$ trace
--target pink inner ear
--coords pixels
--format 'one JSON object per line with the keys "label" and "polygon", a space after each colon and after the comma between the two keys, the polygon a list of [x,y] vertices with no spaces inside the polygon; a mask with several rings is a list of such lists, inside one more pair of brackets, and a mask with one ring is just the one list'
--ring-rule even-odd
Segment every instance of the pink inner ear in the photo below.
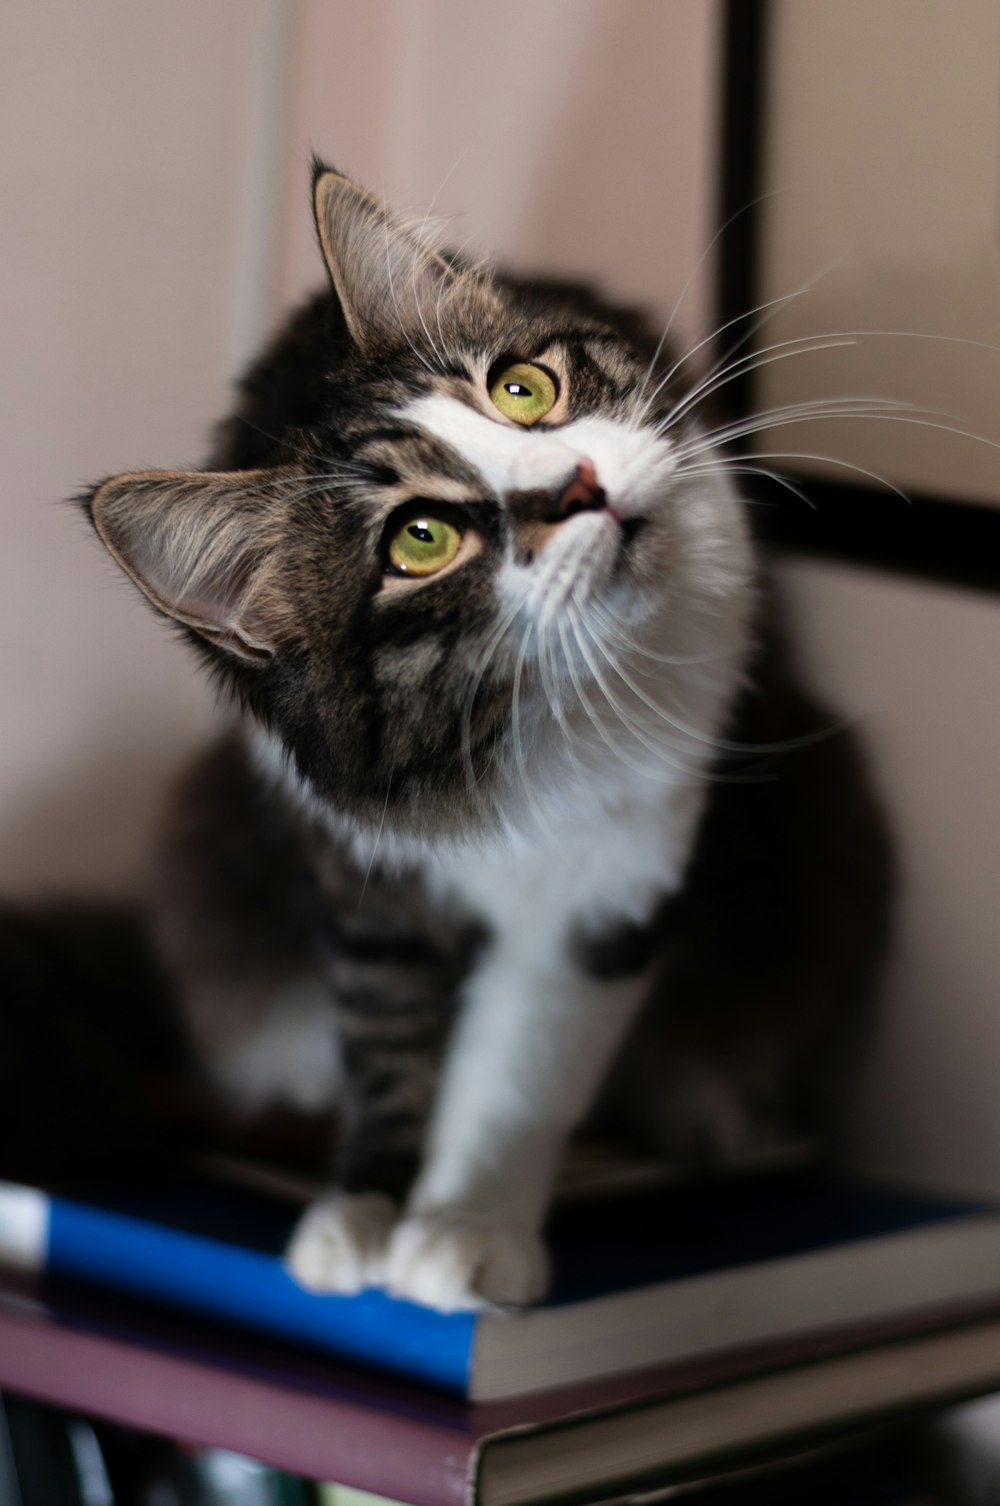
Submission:
{"label": "pink inner ear", "polygon": [[282,613],[274,575],[277,513],[281,510],[272,475],[162,472],[119,477],[100,488],[91,507],[96,528],[112,555],[158,609],[245,658],[270,658],[278,645]]}
{"label": "pink inner ear", "polygon": [[452,271],[433,248],[402,227],[388,210],[357,185],[331,171],[318,180],[315,191],[316,219],[322,251],[352,336],[360,344],[388,336],[398,339],[402,328],[418,329],[431,317],[438,301],[442,282]]}

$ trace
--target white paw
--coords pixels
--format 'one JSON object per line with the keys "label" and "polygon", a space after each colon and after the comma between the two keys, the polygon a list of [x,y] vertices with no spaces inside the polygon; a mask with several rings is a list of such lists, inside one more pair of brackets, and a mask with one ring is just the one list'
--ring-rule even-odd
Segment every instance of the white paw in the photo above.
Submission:
{"label": "white paw", "polygon": [[490,1305],[523,1305],[543,1297],[549,1282],[548,1260],[542,1240],[530,1229],[475,1210],[442,1209],[409,1217],[396,1226],[390,1241],[386,1266],[386,1282],[389,1292],[447,1312]]}
{"label": "white paw", "polygon": [[397,1216],[396,1205],[387,1197],[377,1193],[353,1194],[333,1191],[310,1207],[297,1224],[285,1255],[285,1263],[292,1276],[302,1285],[316,1292],[349,1294],[382,1282],[385,1271],[385,1255],[390,1233]]}

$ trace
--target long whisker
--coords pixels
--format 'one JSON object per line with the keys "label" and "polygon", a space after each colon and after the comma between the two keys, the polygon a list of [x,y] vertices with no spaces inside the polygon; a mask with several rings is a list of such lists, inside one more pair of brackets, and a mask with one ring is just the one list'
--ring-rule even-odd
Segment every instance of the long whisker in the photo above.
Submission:
{"label": "long whisker", "polygon": [[[974,431],[938,421],[909,414],[890,413],[869,416],[877,417],[880,421],[909,424],[952,434],[964,439],[968,439],[994,449],[1000,449],[1000,441],[991,439]],[[850,415],[854,417],[861,417],[870,415]]]}
{"label": "long whisker", "polygon": [[[413,274],[414,284],[414,293],[424,332],[442,370],[446,368],[447,363],[444,338],[441,325],[441,303],[444,292],[451,276],[451,269],[440,278],[435,303],[435,316],[440,346],[434,341],[423,318],[415,286],[416,272],[416,264],[414,264]],[[470,142],[458,155],[440,182],[429,204],[420,226],[418,240],[421,244],[425,242],[427,234],[427,228],[437,202],[451,178],[473,148]]]}
{"label": "long whisker", "polygon": [[720,657],[719,652],[672,656],[659,654],[640,644],[625,632],[621,624],[596,599],[588,602],[588,610],[596,616],[605,631],[615,639],[629,654],[638,654],[656,663],[671,667],[684,666],[714,662]]}
{"label": "long whisker", "polygon": [[[580,615],[570,606],[566,614],[577,647],[593,678],[595,685],[622,728],[631,739],[643,746],[660,760],[687,773],[686,767],[670,755],[681,750],[660,741],[648,738],[635,724],[610,692],[605,680],[582,638]],[[577,674],[571,669],[578,695],[600,737],[620,761],[633,770],[648,777],[649,767],[637,762],[611,737],[594,711],[584,693]],[[564,637],[563,625],[560,620],[560,634]],[[569,655],[564,642],[564,650],[570,663]]]}
{"label": "long whisker", "polygon": [[782,473],[763,466],[733,463],[735,459],[743,459],[747,457],[726,457],[721,458],[719,463],[699,465],[688,468],[679,469],[676,474],[691,477],[718,475],[721,467],[729,474],[762,476],[773,481],[792,493],[811,510],[816,511],[817,505],[805,492]]}
{"label": "long whisker", "polygon": [[524,604],[527,592],[523,592],[519,600],[510,607],[492,631],[485,645],[473,665],[469,675],[469,686],[466,694],[462,713],[460,737],[463,764],[466,768],[467,782],[471,789],[477,783],[472,758],[471,730],[474,704],[480,686],[494,655]]}
{"label": "long whisker", "polygon": [[670,333],[675,319],[696,276],[720,239],[732,225],[744,214],[776,195],[776,190],[771,190],[755,197],[735,211],[720,225],[707,244],[690,271],[673,306],[650,363],[638,394],[640,400]]}
{"label": "long whisker", "polygon": [[287,450],[302,457],[307,460],[315,459],[314,454],[307,449],[294,444],[284,435],[280,435],[270,431],[241,412],[237,412],[232,416],[235,420],[247,428]]}
{"label": "long whisker", "polygon": [[[677,373],[704,348],[716,341],[730,328],[751,321],[744,334],[730,345],[712,365],[705,375],[708,380],[717,373],[733,355],[778,314],[784,305],[812,291],[838,263],[839,258],[829,264],[806,283],[789,293],[763,302],[721,324],[678,357],[669,368],[650,397],[642,404],[640,413],[635,417],[634,425],[640,423],[647,414],[658,393],[666,387]],[[662,339],[637,395],[637,401],[641,400],[654,364],[662,348]]]}
{"label": "long whisker", "polygon": [[535,630],[535,622],[529,618],[523,633],[513,676],[511,699],[511,733],[515,767],[528,809],[543,835],[554,849],[561,849],[563,844],[551,825],[530,782],[521,724],[521,694],[524,671],[530,642]]}
{"label": "long whisker", "polygon": [[825,740],[848,727],[851,723],[845,718],[834,720],[818,731],[772,743],[745,743],[709,735],[688,726],[668,714],[665,709],[648,696],[610,655],[596,636],[590,635],[592,641],[614,672],[641,702],[670,726],[684,735],[716,751],[737,754],[758,754],[784,752],[812,745]]}
{"label": "long whisker", "polygon": [[527,651],[532,632],[532,623],[530,618],[523,633],[515,667],[512,688],[511,708],[512,714],[512,737],[515,759],[527,793],[526,769],[520,723],[520,695],[522,678]]}
{"label": "long whisker", "polygon": [[407,331],[393,281],[391,258],[391,249],[388,217],[384,217],[385,250],[386,258],[386,273],[390,294],[400,331],[406,343],[415,357],[428,372],[433,374],[434,368],[421,353]]}
{"label": "long whisker", "polygon": [[835,399],[816,399],[764,409],[740,419],[720,424],[708,430],[695,432],[674,447],[674,457],[681,459],[708,449],[713,449],[757,431],[799,421],[860,418],[877,418],[897,414],[917,418],[932,410],[915,410],[912,404],[876,398],[851,397]]}
{"label": "long whisker", "polygon": [[[597,686],[626,731],[650,751],[667,758],[667,762],[673,762],[668,753],[681,754],[686,750],[672,740],[659,737],[650,729],[643,728],[609,687],[607,680],[595,658],[588,650],[585,637],[595,646],[613,669],[617,669],[614,659],[609,655],[597,636],[590,630],[580,613],[573,613],[572,618],[577,643]],[[656,711],[660,718],[675,726],[652,702],[646,700],[646,704]],[[626,684],[632,687],[629,681],[625,680]]]}
{"label": "long whisker", "polygon": [[742,418],[729,421],[703,431],[699,430],[676,445],[674,453],[678,458],[700,448],[716,447],[742,435],[747,425],[769,427],[800,417],[831,418],[873,415],[878,416],[884,413],[901,412],[912,413],[914,409],[911,403],[874,397],[852,396],[853,397],[810,399],[758,410]]}
{"label": "long whisker", "polygon": [[567,719],[562,697],[554,670],[554,651],[547,637],[548,630],[551,626],[551,614],[543,612],[538,620],[538,650],[540,679],[544,695],[555,722],[569,745],[573,740],[573,731]]}
{"label": "long whisker", "polygon": [[534,631],[534,623],[530,618],[523,634],[515,668],[512,687],[511,714],[512,741],[515,764],[528,807],[546,838],[556,846],[560,845],[538,801],[529,779],[521,729],[520,709],[522,680],[529,644]]}
{"label": "long whisker", "polygon": [[[618,745],[610,735],[591,705],[581,681],[567,639],[565,618],[561,616],[556,619],[557,630],[569,676],[579,703],[601,740],[615,757],[639,774],[646,772],[640,764],[634,761]],[[570,624],[576,638],[572,614],[569,612]]]}
{"label": "long whisker", "polygon": [[[822,453],[781,451],[754,451],[748,456],[731,457],[738,460],[755,459],[794,459],[821,462],[856,473],[876,482],[909,506],[913,503],[908,494],[883,475],[852,462]],[[679,467],[676,475],[708,474],[721,468],[729,468],[729,457],[721,454],[715,462],[690,469]],[[806,497],[802,499],[815,510],[815,505]],[[783,475],[775,474],[774,479],[784,481]]]}
{"label": "long whisker", "polygon": [[[450,293],[458,279],[469,279],[478,274],[478,268],[475,274],[471,268],[459,268],[454,264],[461,261],[473,237],[471,232],[453,254],[453,260],[447,275],[440,278],[435,305],[435,321],[442,350],[447,351],[447,343],[443,332],[441,319],[442,305],[446,294]],[[447,370],[447,359],[443,357],[443,367]]]}
{"label": "long whisker", "polygon": [[856,339],[844,336],[820,336],[777,342],[731,362],[717,373],[702,380],[672,407],[658,425],[661,433],[674,426],[688,413],[731,382],[750,371],[760,369],[771,364],[803,355],[839,348],[852,348],[858,343]]}
{"label": "long whisker", "polygon": [[375,838],[371,855],[357,903],[357,910],[361,909],[375,863],[378,849],[382,837],[391,791],[392,782],[391,775],[387,785],[385,798],[380,819]]}
{"label": "long whisker", "polygon": [[972,347],[1000,354],[1000,346],[988,342],[962,337],[912,331],[877,329],[857,329],[826,332],[773,343],[747,355],[711,373],[685,396],[668,417],[676,419],[696,401],[703,401],[707,396],[741,375],[772,362],[758,359],[778,351],[786,351],[788,356],[795,354],[807,354],[813,350],[832,348],[827,342],[852,346],[865,339],[882,338],[917,339]]}

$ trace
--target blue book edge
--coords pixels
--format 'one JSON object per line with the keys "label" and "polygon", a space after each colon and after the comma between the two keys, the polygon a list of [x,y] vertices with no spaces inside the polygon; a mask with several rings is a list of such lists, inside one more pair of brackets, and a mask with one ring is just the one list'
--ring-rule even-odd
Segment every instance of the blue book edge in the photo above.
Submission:
{"label": "blue book edge", "polygon": [[359,1361],[430,1383],[461,1395],[467,1394],[476,1316],[472,1313],[443,1314],[371,1289],[352,1296],[321,1295],[305,1290],[288,1274],[279,1256],[60,1197],[51,1199],[46,1270],[51,1274],[86,1281]]}
{"label": "blue book edge", "polygon": [[[422,1381],[463,1397],[469,1395],[477,1325],[483,1318],[474,1312],[444,1314],[372,1289],[353,1296],[319,1295],[301,1288],[287,1272],[280,1258],[294,1214],[227,1188],[201,1187],[185,1193],[126,1197],[111,1206],[25,1191],[44,1206],[45,1240],[35,1263],[54,1276],[83,1281]],[[552,1222],[556,1278],[548,1307],[570,1307],[593,1298],[852,1243],[983,1212],[981,1204],[842,1182],[806,1172],[703,1182],[638,1194],[611,1196],[559,1210]],[[0,1261],[5,1249],[3,1209],[0,1205]],[[505,1315],[487,1321],[518,1321]]]}

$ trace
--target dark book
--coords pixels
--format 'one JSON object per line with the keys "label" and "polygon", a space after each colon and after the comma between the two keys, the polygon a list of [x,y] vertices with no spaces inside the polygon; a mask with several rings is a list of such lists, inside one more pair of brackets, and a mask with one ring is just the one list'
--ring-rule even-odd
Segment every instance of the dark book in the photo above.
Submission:
{"label": "dark book", "polygon": [[159,1316],[107,1296],[52,1289],[45,1301],[10,1282],[0,1287],[0,1388],[183,1441],[188,1447],[215,1446],[246,1454],[280,1470],[370,1492],[412,1506],[528,1506],[597,1499],[728,1476],[930,1406],[1000,1387],[1000,1319],[958,1322],[918,1336],[883,1335],[852,1351],[815,1350],[809,1360],[762,1349],[734,1367],[718,1359],[636,1375],[598,1393],[583,1387],[481,1405],[341,1364]]}
{"label": "dark book", "polygon": [[280,1255],[294,1210],[270,1198],[201,1187],[90,1205],[22,1190],[4,1199],[3,1243],[43,1274],[9,1281],[0,1308],[0,1387],[189,1441],[248,1453],[274,1466],[422,1506],[463,1501],[509,1506],[638,1491],[722,1473],[868,1423],[1000,1387],[1000,1215],[954,1201],[862,1187],[796,1173],[615,1196],[565,1207],[552,1219],[557,1278],[551,1301],[529,1312],[441,1315],[372,1291],[351,1299],[306,1294],[285,1274]]}
{"label": "dark book", "polygon": [[0,1184],[0,1249],[21,1265],[100,1285],[399,1373],[478,1400],[493,1400],[727,1353],[899,1321],[917,1328],[927,1315],[954,1305],[1000,1306],[1000,1213],[962,1202],[843,1182],[801,1171],[650,1190],[562,1207],[551,1221],[555,1276],[551,1298],[528,1311],[440,1313],[371,1289],[356,1296],[317,1295],[297,1286],[280,1259],[295,1215],[286,1203],[214,1184],[98,1205]]}

